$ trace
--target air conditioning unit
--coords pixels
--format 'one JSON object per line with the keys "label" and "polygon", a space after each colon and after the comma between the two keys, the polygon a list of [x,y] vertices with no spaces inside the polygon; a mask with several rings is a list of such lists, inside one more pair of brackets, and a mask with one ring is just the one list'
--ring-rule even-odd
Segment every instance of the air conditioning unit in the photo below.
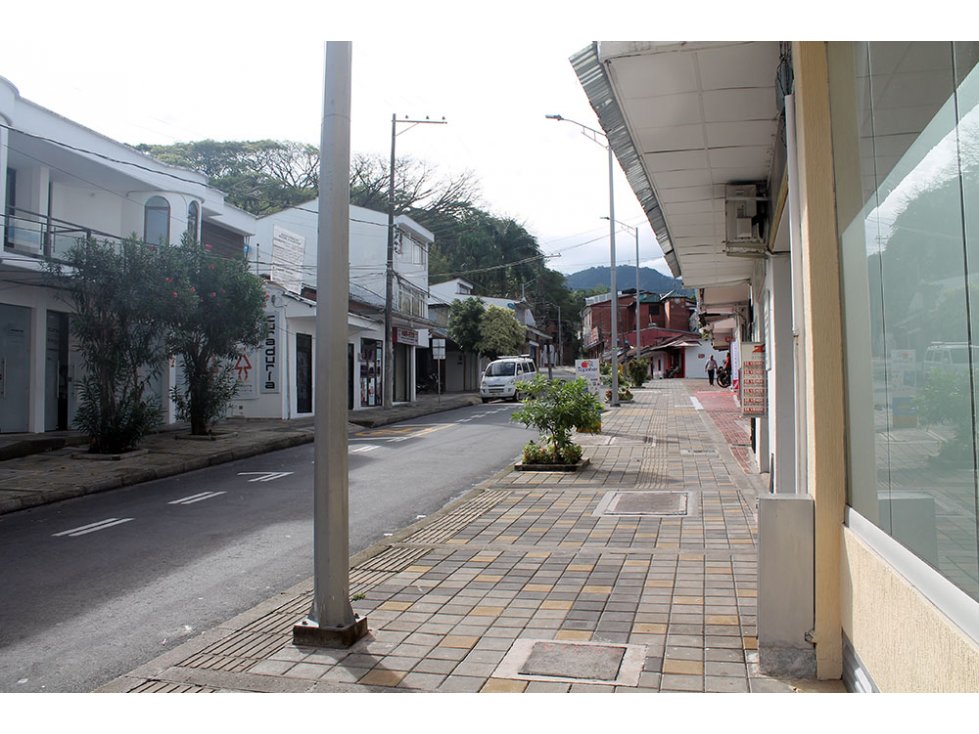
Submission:
{"label": "air conditioning unit", "polygon": [[753,184],[737,184],[725,186],[726,245],[741,245],[764,244],[767,197],[760,195],[760,186]]}

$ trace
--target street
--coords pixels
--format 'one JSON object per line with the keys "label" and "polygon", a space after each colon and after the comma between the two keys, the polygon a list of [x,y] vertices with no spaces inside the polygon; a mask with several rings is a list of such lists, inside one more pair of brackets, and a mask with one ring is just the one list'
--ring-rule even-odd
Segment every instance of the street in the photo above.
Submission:
{"label": "street", "polygon": [[[171,478],[0,516],[0,552],[4,558],[0,598],[0,691],[86,692],[312,575],[312,520],[313,444],[309,444]],[[350,506],[350,549],[351,555],[445,505],[512,461],[534,433],[508,419],[515,406],[494,402],[351,434],[349,444]]]}

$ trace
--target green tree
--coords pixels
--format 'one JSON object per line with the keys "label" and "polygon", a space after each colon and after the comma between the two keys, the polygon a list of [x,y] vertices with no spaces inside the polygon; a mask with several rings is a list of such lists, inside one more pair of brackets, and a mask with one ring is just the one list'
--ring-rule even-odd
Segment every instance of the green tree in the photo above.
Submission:
{"label": "green tree", "polygon": [[477,353],[482,339],[481,326],[485,310],[483,302],[477,298],[470,297],[464,301],[457,299],[453,301],[449,309],[448,324],[448,335],[459,347],[462,352]]}
{"label": "green tree", "polygon": [[244,348],[258,346],[265,335],[264,313],[265,291],[260,279],[249,272],[246,261],[241,258],[230,259],[211,255],[206,248],[185,235],[182,247],[172,248],[170,260],[176,281],[186,282],[191,298],[185,308],[173,312],[167,342],[170,352],[183,358],[184,384],[173,388],[172,395],[181,418],[190,421],[192,435],[204,435],[210,432],[213,422],[222,415],[238,389],[233,366]]}
{"label": "green tree", "polygon": [[502,355],[519,353],[526,341],[526,331],[524,326],[518,323],[512,311],[494,306],[490,306],[484,313],[480,327],[480,334],[479,351],[492,359]]}
{"label": "green tree", "polygon": [[224,192],[229,203],[256,215],[266,215],[314,199],[318,192],[319,149],[312,145],[288,141],[263,140],[259,141],[223,141],[205,140],[169,145],[139,144],[136,148],[166,163],[194,170],[207,176],[211,185]]}
{"label": "green tree", "polygon": [[62,263],[52,263],[48,269],[54,285],[63,291],[74,312],[70,322],[87,370],[79,382],[79,405],[75,424],[89,435],[89,450],[94,453],[116,453],[136,448],[144,436],[159,422],[159,402],[147,393],[148,384],[158,375],[166,355],[163,325],[168,313],[185,308],[189,301],[185,284],[167,273],[165,259],[157,248],[146,247],[133,237],[119,244],[91,239],[81,241],[66,253]]}

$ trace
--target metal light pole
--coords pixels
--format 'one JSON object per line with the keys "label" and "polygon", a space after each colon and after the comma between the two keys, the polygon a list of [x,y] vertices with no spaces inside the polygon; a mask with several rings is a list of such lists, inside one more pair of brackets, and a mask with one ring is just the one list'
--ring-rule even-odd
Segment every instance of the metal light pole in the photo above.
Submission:
{"label": "metal light pole", "polygon": [[539,301],[539,303],[556,307],[558,316],[557,320],[558,332],[558,355],[557,360],[560,367],[563,363],[561,357],[562,348],[563,348],[561,325],[561,310],[559,305],[553,302],[547,301]]}
{"label": "metal light pole", "polygon": [[324,108],[321,134],[319,203],[316,344],[317,389],[315,393],[314,496],[314,589],[312,608],[307,618],[292,628],[294,644],[330,647],[348,647],[367,634],[367,619],[354,614],[349,599],[349,516],[347,442],[346,362],[339,357],[346,352],[349,267],[349,202],[351,74],[352,44],[348,42],[328,42],[326,46]]}
{"label": "metal light pole", "polygon": [[393,371],[393,293],[394,271],[394,238],[396,137],[400,134],[397,130],[397,124],[408,124],[412,127],[421,124],[448,124],[444,117],[440,120],[414,120],[406,118],[400,120],[392,113],[391,146],[388,201],[388,222],[385,299],[382,395],[382,405],[385,410],[393,407],[394,400],[393,391],[394,378]]}
{"label": "metal light pole", "polygon": [[[608,159],[609,192],[610,262],[611,267],[610,280],[610,288],[612,300],[611,307],[611,337],[613,352],[613,362],[611,372],[611,386],[610,407],[619,407],[618,384],[618,336],[617,319],[618,297],[616,278],[614,202],[613,175],[613,153],[610,141],[604,133],[577,122],[564,117],[559,114],[544,115],[548,119],[572,123],[582,129],[584,135],[597,144],[601,145],[607,149]],[[604,145],[598,138],[605,140]]]}
{"label": "metal light pole", "polygon": [[[622,227],[633,231],[635,236],[636,252],[636,289],[635,302],[636,324],[636,358],[641,358],[641,330],[639,318],[640,314],[640,270],[639,247],[639,226],[634,227],[621,222],[614,222]],[[608,217],[602,217],[602,219],[608,219]]]}

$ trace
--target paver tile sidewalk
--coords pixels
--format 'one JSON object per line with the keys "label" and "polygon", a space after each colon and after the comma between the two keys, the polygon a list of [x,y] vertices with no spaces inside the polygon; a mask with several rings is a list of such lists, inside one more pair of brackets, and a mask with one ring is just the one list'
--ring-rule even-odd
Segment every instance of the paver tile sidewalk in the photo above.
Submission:
{"label": "paver tile sidewalk", "polygon": [[746,472],[737,453],[746,434],[730,393],[718,389],[705,396],[701,381],[663,380],[635,392],[635,401],[606,412],[602,434],[577,436],[592,464],[577,474],[504,471],[450,507],[353,559],[350,581],[354,610],[368,619],[370,634],[345,651],[293,646],[291,629],[311,608],[311,580],[105,686],[102,691],[175,691],[708,692],[843,691],[841,684],[780,680],[761,675],[757,663],[756,499],[765,484],[759,475]]}

